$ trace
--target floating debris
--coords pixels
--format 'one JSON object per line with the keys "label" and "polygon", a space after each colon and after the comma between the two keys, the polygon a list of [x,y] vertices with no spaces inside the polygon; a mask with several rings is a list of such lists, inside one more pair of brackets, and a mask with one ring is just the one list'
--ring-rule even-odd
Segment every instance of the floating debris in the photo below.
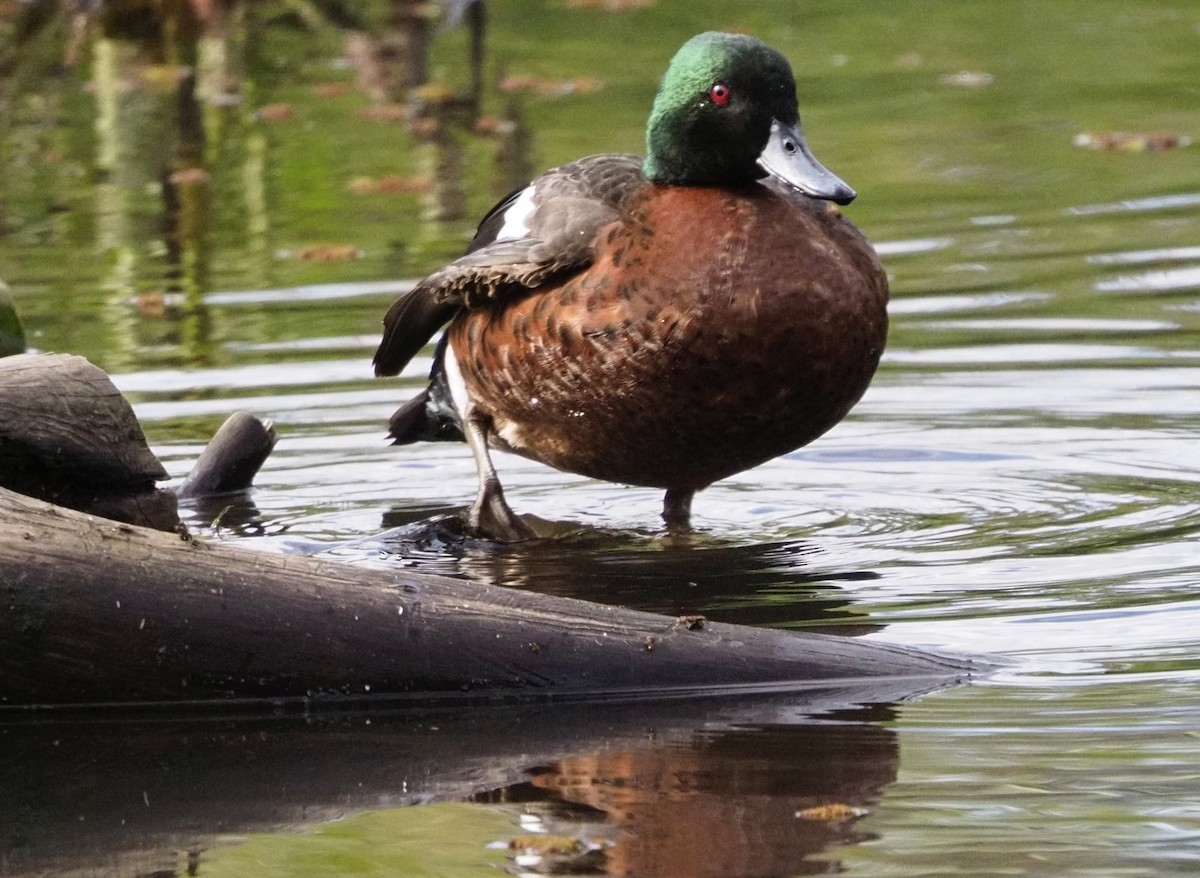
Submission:
{"label": "floating debris", "polygon": [[163,292],[143,292],[134,296],[132,300],[136,310],[144,316],[151,319],[163,319],[168,315],[167,298]]}
{"label": "floating debris", "polygon": [[505,77],[499,84],[499,90],[506,93],[525,92],[535,93],[538,97],[550,99],[572,95],[591,94],[601,89],[603,85],[599,79],[583,77],[564,80],[559,80],[527,75],[514,74]]}
{"label": "floating debris", "polygon": [[976,88],[991,85],[994,81],[994,74],[982,71],[961,71],[942,76],[939,81],[944,85],[965,88]]}
{"label": "floating debris", "polygon": [[1153,152],[1186,147],[1192,144],[1192,138],[1164,131],[1137,133],[1116,131],[1112,132],[1084,132],[1076,135],[1073,139],[1073,144],[1079,147],[1096,150],[1123,152]]}
{"label": "floating debris", "polygon": [[514,120],[491,115],[484,115],[477,118],[471,128],[476,134],[489,137],[501,137],[511,135],[516,130],[517,124]]}
{"label": "floating debris", "polygon": [[605,839],[587,839],[570,836],[546,834],[516,836],[505,842],[489,844],[488,848],[507,848],[510,852],[515,866],[540,874],[602,874],[606,848],[612,847],[612,842]]}
{"label": "floating debris", "polygon": [[859,808],[843,803],[829,803],[822,805],[811,807],[796,811],[794,816],[799,819],[809,820],[827,823],[839,823],[864,816],[869,813],[866,809]]}
{"label": "floating debris", "polygon": [[199,167],[189,167],[185,168],[181,168],[172,172],[169,177],[169,181],[176,186],[196,186],[206,184],[210,177],[209,172],[205,168]]}
{"label": "floating debris", "polygon": [[292,120],[295,116],[295,111],[291,104],[285,103],[276,103],[262,106],[256,112],[256,117],[261,121],[271,123],[277,123]]}
{"label": "floating debris", "polygon": [[623,12],[653,7],[657,0],[567,0],[566,4],[567,8],[580,10],[589,9],[598,9],[611,12]]}
{"label": "floating debris", "polygon": [[316,97],[324,99],[332,99],[346,96],[354,92],[354,88],[351,83],[343,82],[330,82],[326,83],[319,83],[312,86],[312,92]]}
{"label": "floating debris", "polygon": [[362,257],[363,251],[351,244],[319,244],[317,245],[307,245],[296,250],[292,255],[301,261],[320,262],[336,262],[351,261]]}
{"label": "floating debris", "polygon": [[411,115],[411,111],[404,105],[398,104],[375,104],[370,106],[358,109],[355,114],[357,118],[368,121],[395,123],[406,122]]}
{"label": "floating debris", "polygon": [[362,176],[353,178],[348,184],[349,191],[356,195],[369,195],[373,194],[394,195],[409,195],[422,194],[429,191],[433,186],[432,181],[427,178],[415,176],[402,176],[393,174],[375,178]]}

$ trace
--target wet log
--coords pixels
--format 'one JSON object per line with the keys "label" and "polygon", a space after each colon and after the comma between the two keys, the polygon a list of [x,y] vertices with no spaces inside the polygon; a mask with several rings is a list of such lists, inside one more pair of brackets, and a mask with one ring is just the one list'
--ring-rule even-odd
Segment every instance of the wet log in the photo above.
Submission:
{"label": "wet log", "polygon": [[155,486],[169,475],[150,449],[132,409],[104,372],[80,356],[21,354],[0,359],[0,485],[56,504],[118,520],[169,531],[179,523],[174,495]]}
{"label": "wet log", "polygon": [[156,486],[169,475],[150,449],[132,408],[102,370],[78,356],[21,354],[0,359],[0,486],[69,508],[136,525],[172,532],[179,526],[176,497],[188,500],[247,489],[279,439],[273,425],[242,411],[231,416],[208,444],[176,493]]}
{"label": "wet log", "polygon": [[693,616],[681,619],[440,577],[383,570],[207,543],[95,518],[0,489],[0,705],[113,705],[241,699],[340,703],[349,700],[403,695],[570,696],[653,690],[829,684],[868,678],[915,677],[943,686],[985,668],[976,662],[873,641],[717,624]]}
{"label": "wet log", "polygon": [[262,465],[273,450],[278,440],[278,434],[271,422],[262,420],[246,412],[236,412],[227,419],[202,452],[192,470],[177,489],[178,499],[188,499],[245,490],[251,487],[254,479]]}

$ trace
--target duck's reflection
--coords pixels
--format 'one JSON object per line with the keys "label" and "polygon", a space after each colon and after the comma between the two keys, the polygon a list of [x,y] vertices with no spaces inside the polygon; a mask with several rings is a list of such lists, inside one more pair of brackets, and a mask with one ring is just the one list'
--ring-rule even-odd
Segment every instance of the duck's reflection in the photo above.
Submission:
{"label": "duck's reflection", "polygon": [[[898,753],[895,733],[875,722],[881,714],[847,704],[912,697],[913,681],[886,681],[851,687],[828,687],[786,694],[625,702],[405,708],[301,717],[75,721],[18,719],[0,712],[0,871],[11,876],[73,871],[105,862],[107,875],[144,874],[148,863],[175,862],[161,874],[204,873],[205,850],[247,832],[288,833],[360,811],[433,801],[507,802],[522,815],[538,814],[553,832],[599,837],[597,867],[615,875],[706,876],[806,874],[831,867],[813,856],[832,845],[864,838],[857,822],[897,775]],[[524,832],[514,813],[513,836]]]}
{"label": "duck's reflection", "polygon": [[670,536],[655,533],[547,525],[550,537],[509,546],[465,537],[459,518],[442,510],[394,510],[382,522],[390,529],[369,541],[383,553],[412,567],[432,573],[465,576],[475,581],[671,615],[700,614],[715,620],[739,624],[780,626],[804,624],[807,630],[816,630],[812,623],[826,623],[842,634],[860,634],[879,629],[845,595],[840,583],[876,578],[874,571],[824,571],[809,565],[818,548],[801,541],[737,543],[701,534]]}
{"label": "duck's reflection", "polygon": [[575,755],[536,770],[527,786],[501,791],[494,798],[518,797],[560,805],[542,812],[544,825],[552,837],[572,837],[572,824],[582,825],[591,844],[581,846],[570,870],[579,874],[583,857],[600,875],[692,878],[823,874],[840,870],[834,861],[815,857],[832,846],[857,843],[870,837],[858,825],[897,774],[898,752],[895,734],[874,724],[814,723],[740,729],[698,734],[688,744],[623,748]]}

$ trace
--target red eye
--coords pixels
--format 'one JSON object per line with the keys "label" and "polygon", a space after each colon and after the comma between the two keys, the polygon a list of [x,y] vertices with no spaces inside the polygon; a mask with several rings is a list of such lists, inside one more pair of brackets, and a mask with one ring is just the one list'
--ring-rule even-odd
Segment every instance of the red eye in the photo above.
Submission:
{"label": "red eye", "polygon": [[718,82],[711,87],[709,95],[712,102],[718,107],[722,107],[727,105],[731,97],[731,89],[724,83]]}

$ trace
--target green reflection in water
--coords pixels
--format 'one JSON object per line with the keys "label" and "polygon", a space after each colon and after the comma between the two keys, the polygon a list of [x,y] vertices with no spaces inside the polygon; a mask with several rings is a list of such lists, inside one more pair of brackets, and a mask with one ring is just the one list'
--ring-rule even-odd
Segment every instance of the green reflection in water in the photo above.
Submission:
{"label": "green reflection in water", "polygon": [[505,853],[486,849],[488,845],[514,834],[515,826],[510,816],[491,809],[458,804],[439,804],[368,812],[321,825],[306,836],[254,835],[227,847],[211,849],[203,854],[199,873],[210,878],[298,878],[302,876],[380,875],[407,876],[494,876],[505,859]]}
{"label": "green reflection in water", "polygon": [[[664,61],[683,39],[700,29],[720,27],[758,32],[795,62],[809,137],[819,155],[863,194],[849,212],[875,241],[921,238],[934,230],[990,218],[961,239],[963,270],[947,276],[937,251],[895,259],[895,292],[996,290],[1030,277],[1029,263],[1004,259],[1038,253],[1035,278],[1060,293],[1078,294],[1075,313],[1101,313],[1114,307],[1083,284],[1077,255],[1131,246],[1129,216],[1063,216],[1071,208],[1198,188],[1200,179],[1193,149],[1127,154],[1074,147],[1073,137],[1089,129],[1200,133],[1197,13],[1189,4],[1099,2],[865,3],[662,4],[621,14],[514,1],[490,7],[488,84],[480,111],[504,130],[517,124],[518,174],[605,149],[641,151],[645,115]],[[432,139],[405,121],[422,101],[399,112],[359,87],[363,72],[348,66],[346,37],[333,27],[306,29],[264,4],[239,11],[226,40],[203,43],[198,85],[207,140],[199,149],[171,134],[179,117],[169,72],[129,57],[130,45],[97,38],[85,59],[62,75],[51,75],[67,32],[7,86],[0,139],[4,217],[0,265],[48,347],[84,353],[120,369],[167,358],[185,362],[226,359],[221,342],[288,337],[267,309],[231,320],[200,315],[195,291],[417,276],[459,252],[477,217],[514,182],[510,140],[451,121]],[[466,90],[466,32],[437,33],[428,65],[436,90]],[[173,219],[162,211],[174,153],[203,161],[205,193],[185,187]],[[462,206],[449,211],[431,202],[444,188],[433,173],[451,166],[461,173]],[[344,320],[336,310],[322,315],[332,333],[374,331],[378,320],[364,312]],[[410,191],[369,191],[363,181],[404,180]],[[1186,235],[1163,222],[1159,247]],[[371,22],[383,19],[381,4],[359,4]],[[178,308],[169,297],[163,326],[159,296],[184,293]],[[986,256],[988,272],[971,270]]]}

